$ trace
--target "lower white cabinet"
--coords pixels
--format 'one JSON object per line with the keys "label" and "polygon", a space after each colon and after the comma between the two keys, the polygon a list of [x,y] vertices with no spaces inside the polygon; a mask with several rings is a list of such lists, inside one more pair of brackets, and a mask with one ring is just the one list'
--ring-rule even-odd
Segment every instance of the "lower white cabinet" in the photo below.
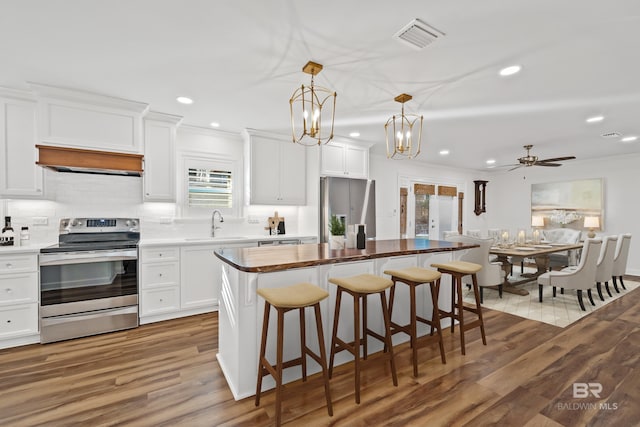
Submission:
{"label": "lower white cabinet", "polygon": [[0,348],[4,348],[39,342],[38,308],[39,292],[37,254],[33,253],[0,254]]}
{"label": "lower white cabinet", "polygon": [[141,324],[215,311],[218,309],[220,289],[222,262],[215,256],[214,251],[223,247],[241,247],[256,246],[256,242],[222,244],[198,243],[161,247],[157,246],[140,248],[140,320]]}

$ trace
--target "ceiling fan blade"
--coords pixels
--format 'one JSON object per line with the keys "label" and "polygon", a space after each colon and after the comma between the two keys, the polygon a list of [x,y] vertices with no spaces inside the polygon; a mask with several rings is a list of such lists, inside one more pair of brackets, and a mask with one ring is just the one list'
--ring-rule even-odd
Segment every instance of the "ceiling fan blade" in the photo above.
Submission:
{"label": "ceiling fan blade", "polygon": [[537,161],[537,163],[544,162],[555,162],[569,160],[576,159],[576,157],[574,156],[568,156],[564,157],[559,157],[555,158],[541,159]]}
{"label": "ceiling fan blade", "polygon": [[525,165],[519,164],[514,167],[508,170],[508,171],[512,171],[517,169]]}
{"label": "ceiling fan blade", "polygon": [[559,163],[555,163],[541,162],[539,161],[535,163],[534,166],[541,166],[558,167],[563,165]]}

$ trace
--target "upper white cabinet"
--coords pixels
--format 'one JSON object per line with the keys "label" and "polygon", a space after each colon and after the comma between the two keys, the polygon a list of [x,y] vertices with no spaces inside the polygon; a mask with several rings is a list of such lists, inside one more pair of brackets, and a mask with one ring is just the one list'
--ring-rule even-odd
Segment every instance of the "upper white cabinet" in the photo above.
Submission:
{"label": "upper white cabinet", "polygon": [[329,143],[321,146],[320,160],[321,164],[320,169],[320,174],[326,176],[336,176],[354,178],[368,178],[369,170],[369,148],[346,143],[332,141]]}
{"label": "upper white cabinet", "polygon": [[51,145],[142,154],[142,117],[148,108],[148,104],[103,95],[33,83],[30,83],[32,88],[38,99],[39,109],[39,140],[44,145]]}
{"label": "upper white cabinet", "polygon": [[281,205],[306,205],[306,158],[305,147],[272,137],[249,133],[248,141],[250,196],[250,204]]}
{"label": "upper white cabinet", "polygon": [[43,169],[36,165],[37,153],[35,145],[37,141],[36,128],[37,108],[35,99],[28,94],[15,90],[0,88],[0,196],[11,198],[27,197],[32,198],[39,198],[43,196]]}
{"label": "upper white cabinet", "polygon": [[149,201],[175,202],[176,194],[175,151],[176,130],[182,121],[182,117],[163,113],[149,112],[144,119],[144,172],[143,176],[144,200]]}

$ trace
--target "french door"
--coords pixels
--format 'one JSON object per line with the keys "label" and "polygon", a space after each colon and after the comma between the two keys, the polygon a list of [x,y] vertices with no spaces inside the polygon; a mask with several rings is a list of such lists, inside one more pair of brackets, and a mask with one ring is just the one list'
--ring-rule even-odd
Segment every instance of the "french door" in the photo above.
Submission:
{"label": "french door", "polygon": [[444,231],[455,230],[457,226],[458,207],[456,203],[457,195],[457,187],[448,185],[432,184],[411,180],[405,186],[401,186],[400,193],[400,233],[402,238],[425,238],[435,240],[442,240]]}

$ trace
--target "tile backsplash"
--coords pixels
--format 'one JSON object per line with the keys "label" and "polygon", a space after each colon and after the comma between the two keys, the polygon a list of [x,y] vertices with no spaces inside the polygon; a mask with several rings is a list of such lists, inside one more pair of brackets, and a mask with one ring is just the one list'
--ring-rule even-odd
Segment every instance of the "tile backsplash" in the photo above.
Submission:
{"label": "tile backsplash", "polygon": [[[211,220],[210,213],[200,217],[181,218],[179,214],[179,207],[174,203],[143,203],[142,198],[142,178],[136,177],[97,175],[93,174],[59,173],[45,170],[45,200],[5,200],[3,204],[4,214],[11,216],[14,228],[28,226],[31,234],[31,241],[35,243],[53,242],[57,240],[59,219],[67,217],[140,217],[142,238],[198,237],[209,236],[211,232]],[[268,235],[267,218],[277,210],[279,215],[285,217],[287,234],[296,234],[298,230],[298,222],[299,208],[292,206],[245,206],[244,217],[238,218],[225,217],[225,221],[216,232],[218,236],[256,235]]]}

